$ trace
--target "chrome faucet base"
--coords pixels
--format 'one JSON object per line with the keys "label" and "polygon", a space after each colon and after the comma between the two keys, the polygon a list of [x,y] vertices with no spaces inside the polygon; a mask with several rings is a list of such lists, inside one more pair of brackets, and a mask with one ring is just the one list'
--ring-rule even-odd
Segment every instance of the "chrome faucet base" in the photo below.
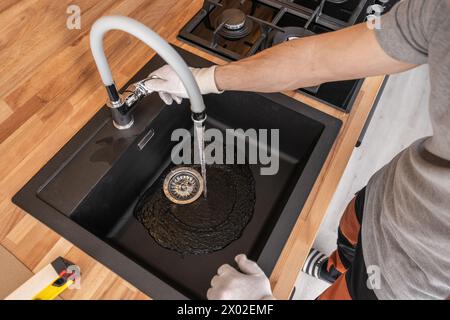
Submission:
{"label": "chrome faucet base", "polygon": [[[113,120],[113,123],[116,128],[122,130],[128,129],[132,127],[134,123],[133,116],[130,114],[131,110],[137,102],[153,92],[149,90],[145,87],[145,81],[146,81],[152,78],[147,78],[132,84],[125,90],[124,90],[123,94],[119,94],[116,89],[114,85],[107,87],[108,92],[117,92],[117,94],[113,95],[109,94],[110,98],[105,104],[110,108]],[[115,100],[111,100],[111,96],[115,96]]]}
{"label": "chrome faucet base", "polygon": [[131,118],[130,122],[124,125],[117,124],[113,119],[113,123],[114,127],[120,130],[125,130],[131,128],[134,124],[134,118],[132,115]]}

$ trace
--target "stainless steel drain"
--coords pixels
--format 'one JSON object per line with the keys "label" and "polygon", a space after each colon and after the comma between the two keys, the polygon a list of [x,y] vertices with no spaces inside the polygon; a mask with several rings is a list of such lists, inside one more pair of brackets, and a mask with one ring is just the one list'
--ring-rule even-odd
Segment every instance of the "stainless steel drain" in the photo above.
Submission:
{"label": "stainless steel drain", "polygon": [[179,204],[188,204],[193,202],[199,198],[203,192],[203,179],[199,172],[191,168],[187,167],[180,167],[171,171],[166,177],[163,184],[163,189],[164,193],[168,199],[174,203]]}

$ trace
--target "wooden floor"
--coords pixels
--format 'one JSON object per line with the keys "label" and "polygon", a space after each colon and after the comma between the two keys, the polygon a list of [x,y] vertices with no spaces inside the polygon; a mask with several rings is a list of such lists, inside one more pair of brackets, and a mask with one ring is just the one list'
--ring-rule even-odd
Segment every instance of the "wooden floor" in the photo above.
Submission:
{"label": "wooden floor", "polygon": [[[58,256],[63,256],[79,265],[83,273],[82,290],[67,290],[62,297],[66,299],[148,299],[141,292],[35,219],[12,204],[10,199],[104,104],[106,97],[90,53],[88,36],[91,24],[101,16],[112,14],[126,15],[143,22],[171,42],[218,63],[222,63],[219,59],[212,57],[176,40],[177,31],[199,10],[203,1],[151,0],[76,0],[81,9],[81,30],[70,30],[66,28],[66,7],[74,2],[67,0],[1,0],[0,8],[0,244],[12,253],[32,271],[37,271]],[[271,276],[271,280],[275,295],[280,298],[288,298],[302,264],[314,240],[340,178],[351,155],[353,148],[384,77],[366,79],[350,116],[300,94],[286,93],[344,121],[341,132],[308,199],[296,225]],[[117,85],[121,88],[150,58],[155,53],[135,39],[123,33],[111,32],[106,36],[105,47]]]}

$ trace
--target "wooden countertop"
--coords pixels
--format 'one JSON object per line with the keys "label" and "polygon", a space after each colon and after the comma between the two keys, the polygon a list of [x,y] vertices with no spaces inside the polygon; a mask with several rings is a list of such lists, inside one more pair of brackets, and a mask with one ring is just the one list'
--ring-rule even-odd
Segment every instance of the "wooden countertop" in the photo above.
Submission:
{"label": "wooden countertop", "polygon": [[[83,273],[81,290],[67,290],[63,294],[63,299],[147,299],[147,296],[28,214],[12,204],[11,198],[106,102],[106,94],[96,70],[89,48],[89,32],[91,24],[102,15],[117,14],[132,17],[147,25],[174,44],[220,64],[222,61],[177,40],[178,30],[201,8],[202,0],[189,1],[147,0],[120,1],[114,0],[81,0],[77,2],[81,9],[81,30],[70,30],[66,28],[67,8],[72,1],[33,0],[29,1],[5,0],[0,3],[0,205],[0,242],[32,271],[36,272],[58,256],[62,256],[79,265]],[[298,93],[288,92],[287,94],[343,121],[341,132],[320,174],[270,278],[275,296],[281,299],[289,297],[298,274],[313,242],[369,112],[374,102],[384,77],[366,79],[350,114],[346,114]],[[105,47],[117,85],[121,88],[155,53],[130,35],[113,31],[106,36]]]}

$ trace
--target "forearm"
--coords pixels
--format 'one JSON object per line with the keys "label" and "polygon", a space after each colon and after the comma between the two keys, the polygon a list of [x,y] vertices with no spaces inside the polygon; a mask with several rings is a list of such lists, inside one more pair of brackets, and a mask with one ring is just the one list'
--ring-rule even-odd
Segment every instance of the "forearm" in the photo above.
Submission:
{"label": "forearm", "polygon": [[266,92],[276,92],[312,86],[331,81],[354,79],[383,74],[391,74],[410,69],[415,66],[392,59],[386,54],[379,45],[373,30],[368,29],[365,24],[361,24],[338,31],[286,42],[248,58],[221,66],[216,68],[215,77],[217,87],[222,90],[232,90]]}

